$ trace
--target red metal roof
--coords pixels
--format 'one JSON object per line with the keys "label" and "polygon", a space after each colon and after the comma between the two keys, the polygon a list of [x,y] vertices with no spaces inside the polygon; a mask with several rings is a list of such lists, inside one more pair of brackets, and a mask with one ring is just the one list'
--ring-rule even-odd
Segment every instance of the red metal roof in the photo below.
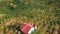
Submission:
{"label": "red metal roof", "polygon": [[21,23],[20,29],[23,33],[28,34],[28,32],[31,28],[32,26],[33,28],[33,24],[32,23],[28,23],[28,24],[23,23],[22,25]]}

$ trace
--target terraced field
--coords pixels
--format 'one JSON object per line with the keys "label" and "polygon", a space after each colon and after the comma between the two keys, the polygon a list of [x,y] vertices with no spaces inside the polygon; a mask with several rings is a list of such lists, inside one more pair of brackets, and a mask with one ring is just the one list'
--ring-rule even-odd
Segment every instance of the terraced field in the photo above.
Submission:
{"label": "terraced field", "polygon": [[[32,23],[37,23],[38,25],[37,25],[37,29],[34,32],[32,32],[32,34],[60,34],[60,0],[0,0],[0,34],[18,34],[16,33],[16,28],[19,27],[21,23],[24,22],[24,23],[32,22]],[[18,31],[19,32],[19,31]],[[19,34],[19,33],[18,33]]]}

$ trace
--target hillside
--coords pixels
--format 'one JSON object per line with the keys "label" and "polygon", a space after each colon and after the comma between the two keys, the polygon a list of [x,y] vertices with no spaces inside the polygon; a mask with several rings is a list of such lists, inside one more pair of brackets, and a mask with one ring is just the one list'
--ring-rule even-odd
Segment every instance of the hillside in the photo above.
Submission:
{"label": "hillside", "polygon": [[26,23],[30,22],[30,21],[34,23],[38,23],[37,27],[38,27],[35,32],[31,33],[34,34],[59,34],[60,32],[60,0],[0,0],[0,33],[3,34],[11,34],[9,33],[13,34],[17,34],[13,31],[20,25],[21,22],[26,22]]}

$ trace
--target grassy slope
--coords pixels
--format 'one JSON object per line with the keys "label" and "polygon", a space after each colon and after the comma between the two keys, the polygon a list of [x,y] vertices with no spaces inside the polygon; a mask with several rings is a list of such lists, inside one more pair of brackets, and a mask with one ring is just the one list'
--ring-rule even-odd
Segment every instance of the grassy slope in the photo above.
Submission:
{"label": "grassy slope", "polygon": [[[32,21],[33,23],[40,23],[38,24],[38,29],[35,31],[36,33],[33,34],[42,34],[43,31],[43,34],[45,33],[50,33],[51,34],[52,32],[54,32],[60,29],[58,27],[59,26],[59,20],[58,20],[59,16],[56,15],[57,14],[58,7],[54,4],[55,3],[55,1],[49,1],[49,0],[34,0],[32,1],[32,0],[29,1],[28,0],[21,0],[20,1],[18,0],[18,1],[11,1],[12,2],[12,6],[11,3],[8,2],[8,1],[3,1],[3,2],[0,2],[0,7],[2,7],[0,8],[0,14],[2,14],[3,16],[0,18],[0,22],[1,24],[0,24],[1,28],[0,31],[1,31],[1,34],[3,34],[2,31],[5,32],[7,34],[6,32],[7,32],[12,29],[11,27],[13,27],[14,28],[12,24],[10,24],[11,22],[10,20],[12,20],[12,23],[15,23],[15,21],[14,20],[12,20],[14,18],[16,17],[17,19],[14,19],[17,20],[20,23],[20,20],[23,20],[24,22],[29,22],[29,21]],[[9,29],[8,27],[5,26],[7,23],[9,24],[12,25]],[[55,28],[56,29],[55,27],[57,27],[57,30],[52,31]],[[50,32],[46,32],[46,30]],[[12,34],[15,33],[13,32]],[[5,29],[5,28],[7,28]],[[3,14],[4,14],[4,15]],[[19,20],[19,21],[18,20]],[[3,29],[4,29],[4,30]],[[13,30],[12,30],[13,31]]]}

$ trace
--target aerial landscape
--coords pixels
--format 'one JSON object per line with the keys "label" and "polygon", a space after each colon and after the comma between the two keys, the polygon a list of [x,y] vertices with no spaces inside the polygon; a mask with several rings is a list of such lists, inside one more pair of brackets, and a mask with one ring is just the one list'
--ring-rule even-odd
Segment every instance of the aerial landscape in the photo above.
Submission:
{"label": "aerial landscape", "polygon": [[[60,0],[0,0],[0,34],[29,34],[28,32],[26,33],[26,31],[30,31],[30,30],[33,27],[33,31],[32,30],[30,34],[60,34]],[[35,29],[35,26],[36,26],[36,29]],[[32,27],[29,29],[29,27]],[[21,28],[20,28],[21,27]],[[23,29],[24,29],[24,30]],[[21,30],[21,31],[20,31]],[[21,32],[22,31],[22,32]]]}

